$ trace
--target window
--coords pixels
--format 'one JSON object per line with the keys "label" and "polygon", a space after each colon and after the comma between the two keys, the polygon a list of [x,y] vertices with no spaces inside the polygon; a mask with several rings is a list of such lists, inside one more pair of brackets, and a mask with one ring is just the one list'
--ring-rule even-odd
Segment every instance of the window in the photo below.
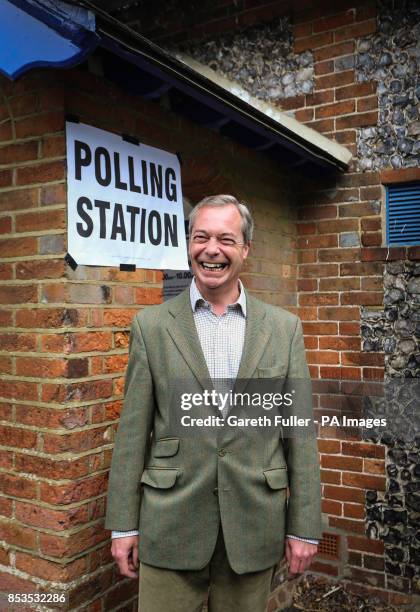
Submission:
{"label": "window", "polygon": [[420,245],[420,182],[413,182],[388,185],[386,187],[386,218],[387,240],[388,245]]}

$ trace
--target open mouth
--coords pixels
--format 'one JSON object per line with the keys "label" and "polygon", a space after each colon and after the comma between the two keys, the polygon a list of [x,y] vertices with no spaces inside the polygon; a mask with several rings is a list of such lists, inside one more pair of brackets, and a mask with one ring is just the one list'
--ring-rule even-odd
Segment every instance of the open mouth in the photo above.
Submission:
{"label": "open mouth", "polygon": [[228,265],[227,263],[218,263],[200,262],[201,267],[205,270],[208,271],[214,271],[221,270],[225,269]]}

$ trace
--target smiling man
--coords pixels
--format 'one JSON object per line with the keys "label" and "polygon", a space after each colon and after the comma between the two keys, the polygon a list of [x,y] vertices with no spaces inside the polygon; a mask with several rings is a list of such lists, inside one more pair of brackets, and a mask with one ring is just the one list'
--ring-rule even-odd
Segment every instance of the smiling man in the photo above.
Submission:
{"label": "smiling man", "polygon": [[[142,310],[134,319],[130,339],[130,356],[126,376],[125,399],[111,467],[106,526],[113,531],[112,553],[123,575],[136,578],[140,558],[139,611],[144,612],[197,612],[208,597],[210,612],[264,612],[275,566],[285,552],[291,574],[301,573],[309,566],[316,552],[321,532],[319,465],[315,438],[297,436],[285,440],[276,431],[270,436],[246,436],[241,428],[234,431],[221,427],[202,436],[181,436],[171,429],[171,381],[182,379],[190,391],[203,392],[209,379],[217,386],[219,380],[282,379],[308,379],[301,325],[297,317],[279,308],[267,305],[249,295],[238,278],[249,251],[254,223],[247,207],[230,195],[205,197],[190,214],[190,255],[194,278],[190,289],[164,304]],[[309,403],[303,408],[306,417],[312,414]]]}

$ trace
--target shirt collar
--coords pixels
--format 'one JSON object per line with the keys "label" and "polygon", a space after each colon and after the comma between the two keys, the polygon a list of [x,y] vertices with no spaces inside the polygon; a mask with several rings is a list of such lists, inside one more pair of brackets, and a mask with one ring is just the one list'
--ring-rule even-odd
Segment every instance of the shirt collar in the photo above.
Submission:
{"label": "shirt collar", "polygon": [[[204,299],[199,290],[195,281],[195,277],[193,277],[190,287],[190,301],[193,312],[195,311],[199,302],[201,302],[206,305],[210,304]],[[228,306],[233,306],[238,305],[240,308],[244,317],[246,317],[246,297],[244,287],[240,279],[238,279],[240,293],[237,301]]]}

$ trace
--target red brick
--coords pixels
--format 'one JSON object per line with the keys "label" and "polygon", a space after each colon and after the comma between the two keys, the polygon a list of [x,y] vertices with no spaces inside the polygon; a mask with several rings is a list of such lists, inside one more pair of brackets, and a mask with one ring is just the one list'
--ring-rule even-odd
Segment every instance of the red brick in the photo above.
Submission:
{"label": "red brick", "polygon": [[322,75],[329,74],[334,72],[334,61],[332,60],[325,60],[327,61],[316,62],[315,65],[314,69],[315,75]]}
{"label": "red brick", "polygon": [[342,337],[336,336],[334,337],[324,337],[320,338],[319,349],[340,350],[360,350],[360,339],[356,337]]}
{"label": "red brick", "polygon": [[341,144],[347,145],[348,144],[355,144],[356,142],[356,134],[357,134],[356,130],[344,130],[344,131],[333,133],[329,136],[335,140],[337,142]]}
{"label": "red brick", "polygon": [[320,262],[337,262],[354,261],[359,259],[360,248],[344,248],[340,248],[332,249],[323,249],[319,251],[318,256]]}
{"label": "red brick", "polygon": [[361,238],[361,242],[364,247],[379,246],[381,246],[382,242],[382,232],[363,232]]}
{"label": "red brick", "polygon": [[64,179],[66,169],[64,161],[55,161],[51,162],[44,162],[44,163],[31,166],[18,167],[16,171],[17,176],[16,181],[16,185],[27,185],[33,183],[39,183],[56,181]]}
{"label": "red brick", "polygon": [[66,215],[64,210],[56,210],[54,211],[45,211],[22,213],[16,216],[16,231],[19,232],[35,231],[53,229],[61,229],[65,227],[66,219]]}
{"label": "red brick", "polygon": [[370,539],[366,537],[354,536],[347,536],[348,549],[377,554],[383,554],[384,550],[384,545],[383,541]]}
{"label": "red brick", "polygon": [[318,449],[320,453],[326,453],[330,454],[335,453],[340,453],[341,451],[341,442],[337,440],[318,439]]}
{"label": "red brick", "polygon": [[364,519],[365,517],[365,506],[361,504],[344,503],[344,516],[346,517],[358,519]]}
{"label": "red brick", "polygon": [[53,260],[50,259],[46,260],[36,260],[25,262],[20,262],[16,264],[16,278],[22,280],[28,280],[38,278],[42,279],[45,278],[59,278],[65,275],[65,264],[64,260]]}
{"label": "red brick", "polygon": [[3,441],[4,446],[7,446],[23,448],[35,448],[37,443],[37,433],[34,431],[14,427],[0,426],[0,437]]}
{"label": "red brick", "polygon": [[318,281],[315,279],[301,279],[297,281],[297,287],[298,291],[316,291],[318,287]]}
{"label": "red brick", "polygon": [[7,145],[0,147],[0,164],[15,164],[22,162],[36,159],[38,155],[38,141],[32,141],[30,142]]}
{"label": "red brick", "polygon": [[340,276],[376,276],[382,274],[383,268],[383,264],[379,262],[373,261],[375,262],[364,262],[362,263],[356,262],[352,264],[350,263],[346,263],[340,264]]}
{"label": "red brick", "polygon": [[158,304],[162,302],[163,296],[161,288],[135,288],[135,303],[145,305],[154,304]]}
{"label": "red brick", "polygon": [[108,398],[112,393],[112,380],[91,380],[93,381],[80,382],[65,385],[61,384],[55,384],[43,383],[41,397],[43,402],[52,402],[61,403],[73,401],[84,401],[101,398]]}
{"label": "red brick", "polygon": [[385,491],[385,477],[363,474],[347,473],[343,473],[343,484],[350,486],[357,487],[363,489],[373,489],[381,491]]}
{"label": "red brick", "polygon": [[351,520],[351,519],[332,516],[329,519],[329,526],[346,531],[351,533],[355,533],[364,534],[365,528],[364,521]]}
{"label": "red brick", "polygon": [[341,293],[340,299],[342,305],[356,305],[371,306],[382,305],[383,301],[383,292],[363,291],[355,291],[349,292]]}
{"label": "red brick", "polygon": [[391,169],[382,170],[380,174],[380,182],[384,184],[392,183],[407,182],[413,181],[420,180],[420,167],[414,167],[412,168],[407,168],[395,170]]}
{"label": "red brick", "polygon": [[302,96],[297,96],[286,98],[282,100],[281,101],[281,109],[284,110],[290,110],[300,108],[305,106],[305,96],[301,95]]}
{"label": "red brick", "polygon": [[61,359],[47,359],[39,357],[35,359],[32,357],[18,357],[16,360],[16,375],[21,376],[45,378],[64,376],[66,369],[66,363]]}
{"label": "red brick", "polygon": [[358,231],[359,223],[357,219],[346,219],[340,218],[332,220],[324,221],[319,221],[317,224],[317,229],[320,234],[329,233],[339,232],[354,231]]}
{"label": "red brick", "polygon": [[324,323],[318,322],[314,323],[308,322],[304,322],[303,325],[304,334],[315,335],[336,334],[338,329],[337,323]]}
{"label": "red brick", "polygon": [[333,16],[323,18],[318,20],[313,23],[313,32],[321,32],[327,30],[335,30],[341,26],[348,24],[353,23],[355,19],[355,9],[351,9]]}
{"label": "red brick", "polygon": [[333,515],[340,516],[342,515],[342,504],[339,502],[334,501],[325,499],[326,500],[322,500],[322,512]]}
{"label": "red brick", "polygon": [[393,248],[365,248],[361,249],[361,262],[386,261],[391,261],[403,259],[405,258],[405,247],[395,247]]}
{"label": "red brick", "polygon": [[339,326],[340,335],[345,336],[359,336],[360,334],[360,325],[359,323],[355,323],[341,322]]}
{"label": "red brick", "polygon": [[45,158],[57,157],[61,157],[65,156],[66,152],[66,144],[65,139],[63,135],[54,136],[44,137],[42,140],[42,157]]}
{"label": "red brick", "polygon": [[3,285],[0,294],[0,303],[5,304],[18,304],[37,301],[37,285]]}
{"label": "red brick", "polygon": [[360,289],[360,278],[354,277],[339,277],[335,278],[330,278],[320,279],[319,286],[320,291],[329,291],[336,290],[340,291],[349,290],[356,290]]}
{"label": "red brick", "polygon": [[312,206],[300,207],[298,210],[298,215],[299,219],[303,220],[308,219],[312,221],[319,219],[332,219],[337,217],[337,205],[316,206],[310,205]]}
{"label": "red brick", "polygon": [[380,557],[365,554],[364,556],[363,554],[363,564],[365,568],[373,570],[380,571],[378,572],[384,571],[384,565],[385,567],[384,559]]}
{"label": "red brick", "polygon": [[300,266],[299,273],[301,278],[317,278],[325,276],[337,276],[338,270],[338,264],[310,264]]}
{"label": "red brick", "polygon": [[44,433],[44,440],[43,449],[45,453],[81,452],[102,446],[106,441],[104,435],[107,431],[107,427],[98,427],[100,428],[91,429],[79,432],[74,432],[60,435]]}
{"label": "red brick", "polygon": [[355,203],[347,203],[339,206],[339,217],[361,217],[374,214],[375,212],[375,207],[373,202],[359,202]]}
{"label": "red brick", "polygon": [[68,334],[69,341],[72,353],[92,352],[101,351],[109,351],[112,347],[112,332],[76,332]]}
{"label": "red brick", "polygon": [[17,96],[13,96],[9,101],[13,116],[15,118],[26,115],[32,114],[37,111],[38,100],[37,99],[37,95],[33,93]]}
{"label": "red brick", "polygon": [[378,107],[378,97],[376,96],[366,97],[368,98],[358,99],[357,102],[357,111],[358,113],[372,110],[376,110]]}
{"label": "red brick", "polygon": [[297,248],[303,249],[304,248],[320,248],[333,247],[338,245],[338,239],[336,234],[330,234],[326,235],[302,236],[298,239]]}
{"label": "red brick", "polygon": [[0,218],[0,234],[4,234],[11,233],[12,229],[12,217],[8,216],[5,216]]}
{"label": "red brick", "polygon": [[309,568],[309,571],[314,572],[325,574],[332,576],[338,576],[338,567],[334,565],[316,560],[317,561],[313,561]]}
{"label": "red brick", "polygon": [[0,380],[0,396],[7,398],[21,400],[19,399],[28,400],[38,400],[38,390],[37,383],[29,382],[24,382],[13,380],[5,381],[7,380]]}
{"label": "red brick", "polygon": [[321,133],[330,132],[334,129],[334,119],[321,119],[323,120],[313,121],[308,123],[307,126]]}
{"label": "red brick", "polygon": [[[315,77],[315,88],[318,92],[318,90],[335,88],[353,83],[355,79],[354,70],[349,70],[343,72],[331,74],[327,74],[322,76]],[[336,129],[346,129],[346,127],[352,127],[350,126],[340,127],[336,126]],[[342,120],[340,118],[340,123]]]}
{"label": "red brick", "polygon": [[362,376],[364,380],[384,381],[383,380],[384,376],[384,368],[365,368],[367,367],[363,368]]}
{"label": "red brick", "polygon": [[313,250],[301,250],[298,254],[298,263],[301,264],[309,264],[316,263],[318,258],[317,257],[317,252],[314,248]]}
{"label": "red brick", "polygon": [[312,94],[308,94],[306,98],[306,106],[315,106],[328,103],[334,101],[334,92],[331,90],[325,90]]}
{"label": "red brick", "polygon": [[75,503],[84,500],[103,494],[106,490],[107,484],[107,480],[105,474],[100,474],[92,477],[65,484],[56,484],[52,485],[44,482],[41,483],[41,500],[51,504],[56,504],[63,505]]}
{"label": "red brick", "polygon": [[97,525],[93,525],[74,533],[69,537],[57,536],[44,533],[40,533],[40,549],[42,553],[51,557],[71,557],[83,552],[86,550],[95,546],[109,537],[107,533]]}
{"label": "red brick", "polygon": [[347,129],[357,127],[362,127],[369,126],[377,124],[378,116],[378,111],[373,111],[369,112],[363,113],[336,118],[336,130]]}
{"label": "red brick", "polygon": [[22,473],[32,474],[43,477],[48,473],[48,478],[52,480],[75,479],[88,475],[89,471],[89,457],[84,457],[72,460],[59,460],[49,459],[33,455],[16,453],[16,469]]}
{"label": "red brick", "polygon": [[51,112],[38,115],[32,115],[24,119],[19,120],[15,122],[16,136],[18,138],[27,138],[31,136],[37,136],[52,132],[62,131],[64,128],[64,113],[61,111],[57,112]]}
{"label": "red brick", "polygon": [[[36,593],[38,590],[38,585],[30,580],[26,580],[13,574],[6,572],[0,571],[0,583],[2,587],[2,591],[6,593]],[[22,604],[17,604],[22,612],[27,612],[28,608],[22,608]],[[10,611],[19,609],[15,607],[9,607]]]}
{"label": "red brick", "polygon": [[321,458],[321,467],[330,469],[339,470],[354,471],[361,472],[363,465],[363,460],[359,458],[347,456],[333,456],[323,455]]}
{"label": "red brick", "polygon": [[376,23],[376,19],[371,19],[360,23],[356,23],[340,29],[335,32],[335,42],[340,42],[345,40],[349,40],[369,35],[375,33],[377,28]]}
{"label": "red brick", "polygon": [[408,247],[407,250],[407,258],[410,260],[419,260],[420,258],[420,247]]}
{"label": "red brick", "polygon": [[26,237],[22,238],[9,238],[0,240],[0,257],[16,257],[33,255],[37,253],[37,239],[33,237]]}
{"label": "red brick", "polygon": [[313,120],[314,116],[314,113],[313,109],[300,109],[302,110],[297,110],[294,114],[295,118],[299,121],[305,123]]}
{"label": "red brick", "polygon": [[293,26],[293,34],[295,39],[310,35],[312,32],[312,24],[310,23],[301,23]]}
{"label": "red brick", "polygon": [[16,568],[29,574],[48,581],[67,582],[87,574],[87,558],[81,558],[65,565],[45,560],[41,558],[37,558],[34,564],[34,557],[21,552],[16,552]]}
{"label": "red brick", "polygon": [[21,189],[19,190],[6,191],[0,194],[0,210],[9,211],[19,210],[36,207],[38,203],[38,189]]}
{"label": "red brick", "polygon": [[12,500],[1,497],[0,500],[0,516],[3,517],[11,518],[12,516],[13,511]]}
{"label": "red brick", "polygon": [[294,53],[300,53],[307,50],[311,50],[319,48],[324,46],[333,43],[333,32],[324,32],[323,33],[311,35],[304,38],[300,38],[299,40],[295,40],[294,45]]}
{"label": "red brick", "polygon": [[297,231],[298,235],[311,235],[316,233],[316,224],[312,222],[301,222],[297,224]]}
{"label": "red brick", "polygon": [[299,296],[299,306],[325,305],[338,305],[339,297],[339,293],[324,293],[317,292],[313,293],[304,293]]}
{"label": "red brick", "polygon": [[86,523],[89,520],[87,504],[67,510],[55,510],[41,506],[22,502],[16,502],[16,511],[15,515],[17,520],[27,525],[49,529],[56,531],[60,531],[70,529],[75,526]]}
{"label": "red brick", "polygon": [[0,334],[0,349],[8,351],[35,351],[36,341],[35,335],[31,334],[11,333]]}
{"label": "red brick", "polygon": [[66,186],[64,182],[60,184],[48,185],[41,187],[41,205],[44,206],[59,204],[66,204],[67,199]]}
{"label": "red brick", "polygon": [[341,102],[337,102],[333,104],[327,104],[320,107],[315,110],[315,115],[316,119],[337,116],[345,114],[354,112],[355,108],[355,104],[354,100],[346,100]]}
{"label": "red brick", "polygon": [[359,308],[353,307],[321,307],[319,310],[319,320],[330,320],[345,321],[352,320],[354,321],[359,320],[360,316]]}
{"label": "red brick", "polygon": [[37,487],[36,482],[17,476],[10,474],[0,473],[0,480],[3,494],[15,497],[32,499],[36,498],[37,492]]}
{"label": "red brick", "polygon": [[326,470],[321,469],[320,471],[321,479],[321,483],[325,483],[335,485],[340,485],[341,483],[341,473],[336,471]]}
{"label": "red brick", "polygon": [[325,498],[340,501],[344,501],[365,504],[365,494],[363,490],[355,488],[333,486],[329,485],[325,485],[323,489],[323,493]]}

